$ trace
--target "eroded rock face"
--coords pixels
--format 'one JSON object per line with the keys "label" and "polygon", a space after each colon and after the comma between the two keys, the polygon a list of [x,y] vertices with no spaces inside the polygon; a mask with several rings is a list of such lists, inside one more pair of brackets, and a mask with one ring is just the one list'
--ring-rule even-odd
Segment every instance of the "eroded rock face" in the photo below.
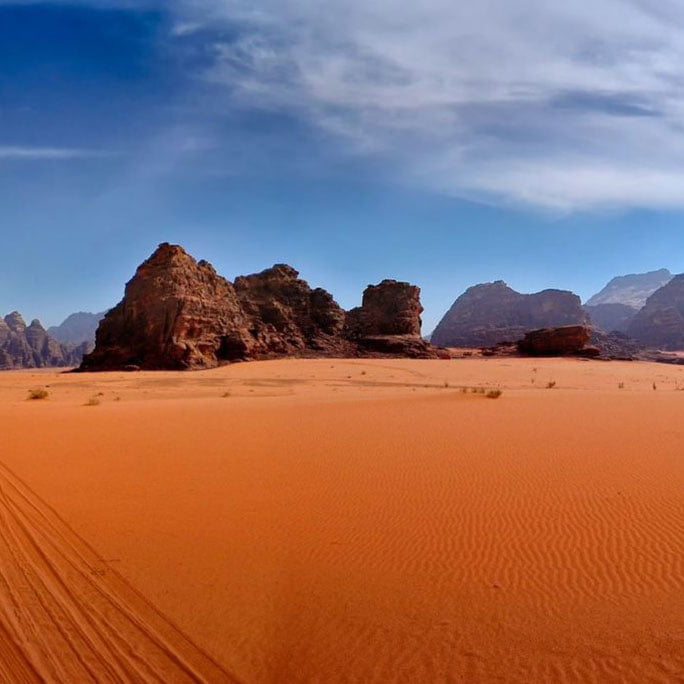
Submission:
{"label": "eroded rock face", "polygon": [[423,308],[420,302],[420,288],[409,283],[386,279],[377,285],[369,285],[364,292],[361,306],[348,312],[347,317],[345,335],[359,346],[361,353],[420,358],[436,358],[436,351],[431,345],[421,338],[421,315]]}
{"label": "eroded rock face", "polygon": [[[587,346],[590,340],[591,332],[587,326],[576,325],[578,326],[565,326],[536,330],[527,332],[522,340],[518,342],[518,348],[521,353],[534,356],[552,356],[575,355],[587,353]],[[595,353],[593,347],[588,355],[597,355],[601,352],[597,348]]]}
{"label": "eroded rock face", "polygon": [[348,350],[348,344],[342,336],[345,318],[345,312],[327,291],[321,288],[311,289],[307,282],[299,278],[299,273],[289,265],[278,264],[259,273],[235,278],[234,287],[240,304],[249,324],[249,331],[254,339],[251,348],[251,356],[302,355],[309,351],[341,354]]}
{"label": "eroded rock face", "polygon": [[352,323],[356,328],[355,332],[362,336],[367,335],[408,335],[421,336],[421,316],[423,308],[420,302],[420,288],[409,283],[386,279],[377,285],[369,285],[363,293],[362,306],[349,312]]}
{"label": "eroded rock face", "polygon": [[684,350],[684,274],[679,274],[649,297],[645,305],[637,314],[631,322],[627,331],[630,336],[651,347],[667,350]]}
{"label": "eroded rock face", "polygon": [[532,294],[520,294],[501,281],[472,286],[457,299],[433,332],[431,340],[435,345],[461,347],[491,347],[504,342],[515,342],[523,337],[525,333],[535,329],[573,325],[586,325],[588,318],[582,307],[580,298],[568,291],[551,289]]}
{"label": "eroded rock face", "polygon": [[251,350],[252,340],[247,329],[247,322],[234,289],[228,281],[217,274],[211,265],[204,261],[197,262],[179,246],[163,243],[137,270],[133,278],[127,283],[123,300],[105,315],[97,330],[95,351],[83,358],[81,370],[99,370],[132,367],[155,369],[211,368],[223,361],[248,358]]}
{"label": "eroded rock face", "polygon": [[57,367],[64,367],[79,364],[81,359],[78,351],[59,343],[48,334],[38,320],[34,320],[27,326],[20,314],[15,311],[0,320],[0,369],[11,369]]}
{"label": "eroded rock face", "polygon": [[[223,362],[287,356],[434,356],[433,348],[420,338],[420,304],[418,287],[387,280],[366,290],[362,307],[347,315],[328,292],[320,288],[312,289],[291,266],[278,264],[260,273],[238,277],[233,284],[218,275],[206,261],[197,262],[180,247],[163,243],[127,284],[123,300],[105,316],[96,332],[96,349],[84,358],[80,371],[128,368],[157,369],[211,368]],[[345,321],[354,321],[351,329]]]}

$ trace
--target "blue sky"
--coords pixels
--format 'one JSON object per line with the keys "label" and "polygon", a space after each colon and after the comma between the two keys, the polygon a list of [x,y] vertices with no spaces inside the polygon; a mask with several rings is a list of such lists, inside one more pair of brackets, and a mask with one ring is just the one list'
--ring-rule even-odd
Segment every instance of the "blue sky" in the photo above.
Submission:
{"label": "blue sky", "polygon": [[471,284],[502,278],[521,292],[561,286],[588,297],[614,275],[666,267],[684,272],[684,32],[684,4],[668,0],[578,0],[567,8],[542,0],[488,0],[480,2],[373,0],[225,0],[0,2],[0,313],[14,309],[53,325],[75,310],[100,310],[117,303],[134,268],[163,240],[177,242],[230,278],[281,262],[292,263],[311,284],[327,288],[345,308],[358,305],[363,287],[384,277],[410,280],[423,288],[425,332],[429,332],[456,296]]}

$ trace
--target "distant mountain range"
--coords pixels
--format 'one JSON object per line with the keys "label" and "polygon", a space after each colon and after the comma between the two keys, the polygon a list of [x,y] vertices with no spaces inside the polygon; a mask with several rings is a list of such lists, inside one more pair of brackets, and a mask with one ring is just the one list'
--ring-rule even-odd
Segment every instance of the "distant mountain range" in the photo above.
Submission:
{"label": "distant mountain range", "polygon": [[571,292],[560,290],[548,290],[528,295],[515,292],[502,281],[473,286],[457,299],[439,323],[430,337],[433,344],[446,346],[483,347],[520,339],[526,333],[536,328],[588,324],[594,328],[597,335],[615,332],[625,334],[643,345],[667,350],[684,349],[684,274],[674,277],[667,268],[655,271],[616,277],[582,306],[578,297]]}
{"label": "distant mountain range", "polygon": [[73,366],[79,363],[84,353],[88,352],[88,342],[77,346],[70,346],[62,344],[49,335],[36,318],[27,326],[21,315],[15,311],[0,319],[0,369],[11,369]]}

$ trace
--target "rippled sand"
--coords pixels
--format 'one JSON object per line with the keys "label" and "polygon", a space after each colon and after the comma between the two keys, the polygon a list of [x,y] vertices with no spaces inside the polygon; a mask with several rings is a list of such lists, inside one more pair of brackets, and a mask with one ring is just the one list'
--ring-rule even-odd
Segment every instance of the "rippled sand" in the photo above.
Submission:
{"label": "rippled sand", "polygon": [[[296,360],[241,364],[201,373],[70,374],[17,372],[0,373],[0,679],[4,681],[120,681],[219,681],[586,682],[684,681],[684,395],[684,368],[642,363],[473,358],[453,361],[380,361]],[[461,387],[503,388],[502,396],[495,400]],[[47,400],[26,401],[28,389],[47,386]]]}

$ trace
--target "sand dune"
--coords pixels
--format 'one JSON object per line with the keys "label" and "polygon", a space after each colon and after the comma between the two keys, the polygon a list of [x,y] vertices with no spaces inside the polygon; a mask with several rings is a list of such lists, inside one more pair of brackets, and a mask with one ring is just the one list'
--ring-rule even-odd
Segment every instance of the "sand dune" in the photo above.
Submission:
{"label": "sand dune", "polygon": [[[341,681],[684,682],[684,428],[682,424],[684,369],[658,365],[565,360],[473,359],[455,361],[285,361],[245,364],[194,374],[157,373],[74,375],[17,372],[0,375],[0,429],[9,447],[2,452],[2,536],[0,610],[0,678],[24,682],[39,673],[50,682],[86,666],[136,681],[180,681],[194,675],[221,682],[228,671],[242,682]],[[504,395],[495,401],[459,388],[460,386],[502,387]],[[50,385],[47,401],[25,401],[28,387]],[[9,602],[18,590],[24,610],[16,617]],[[94,396],[100,405],[83,406]],[[125,644],[135,644],[136,659]]]}

